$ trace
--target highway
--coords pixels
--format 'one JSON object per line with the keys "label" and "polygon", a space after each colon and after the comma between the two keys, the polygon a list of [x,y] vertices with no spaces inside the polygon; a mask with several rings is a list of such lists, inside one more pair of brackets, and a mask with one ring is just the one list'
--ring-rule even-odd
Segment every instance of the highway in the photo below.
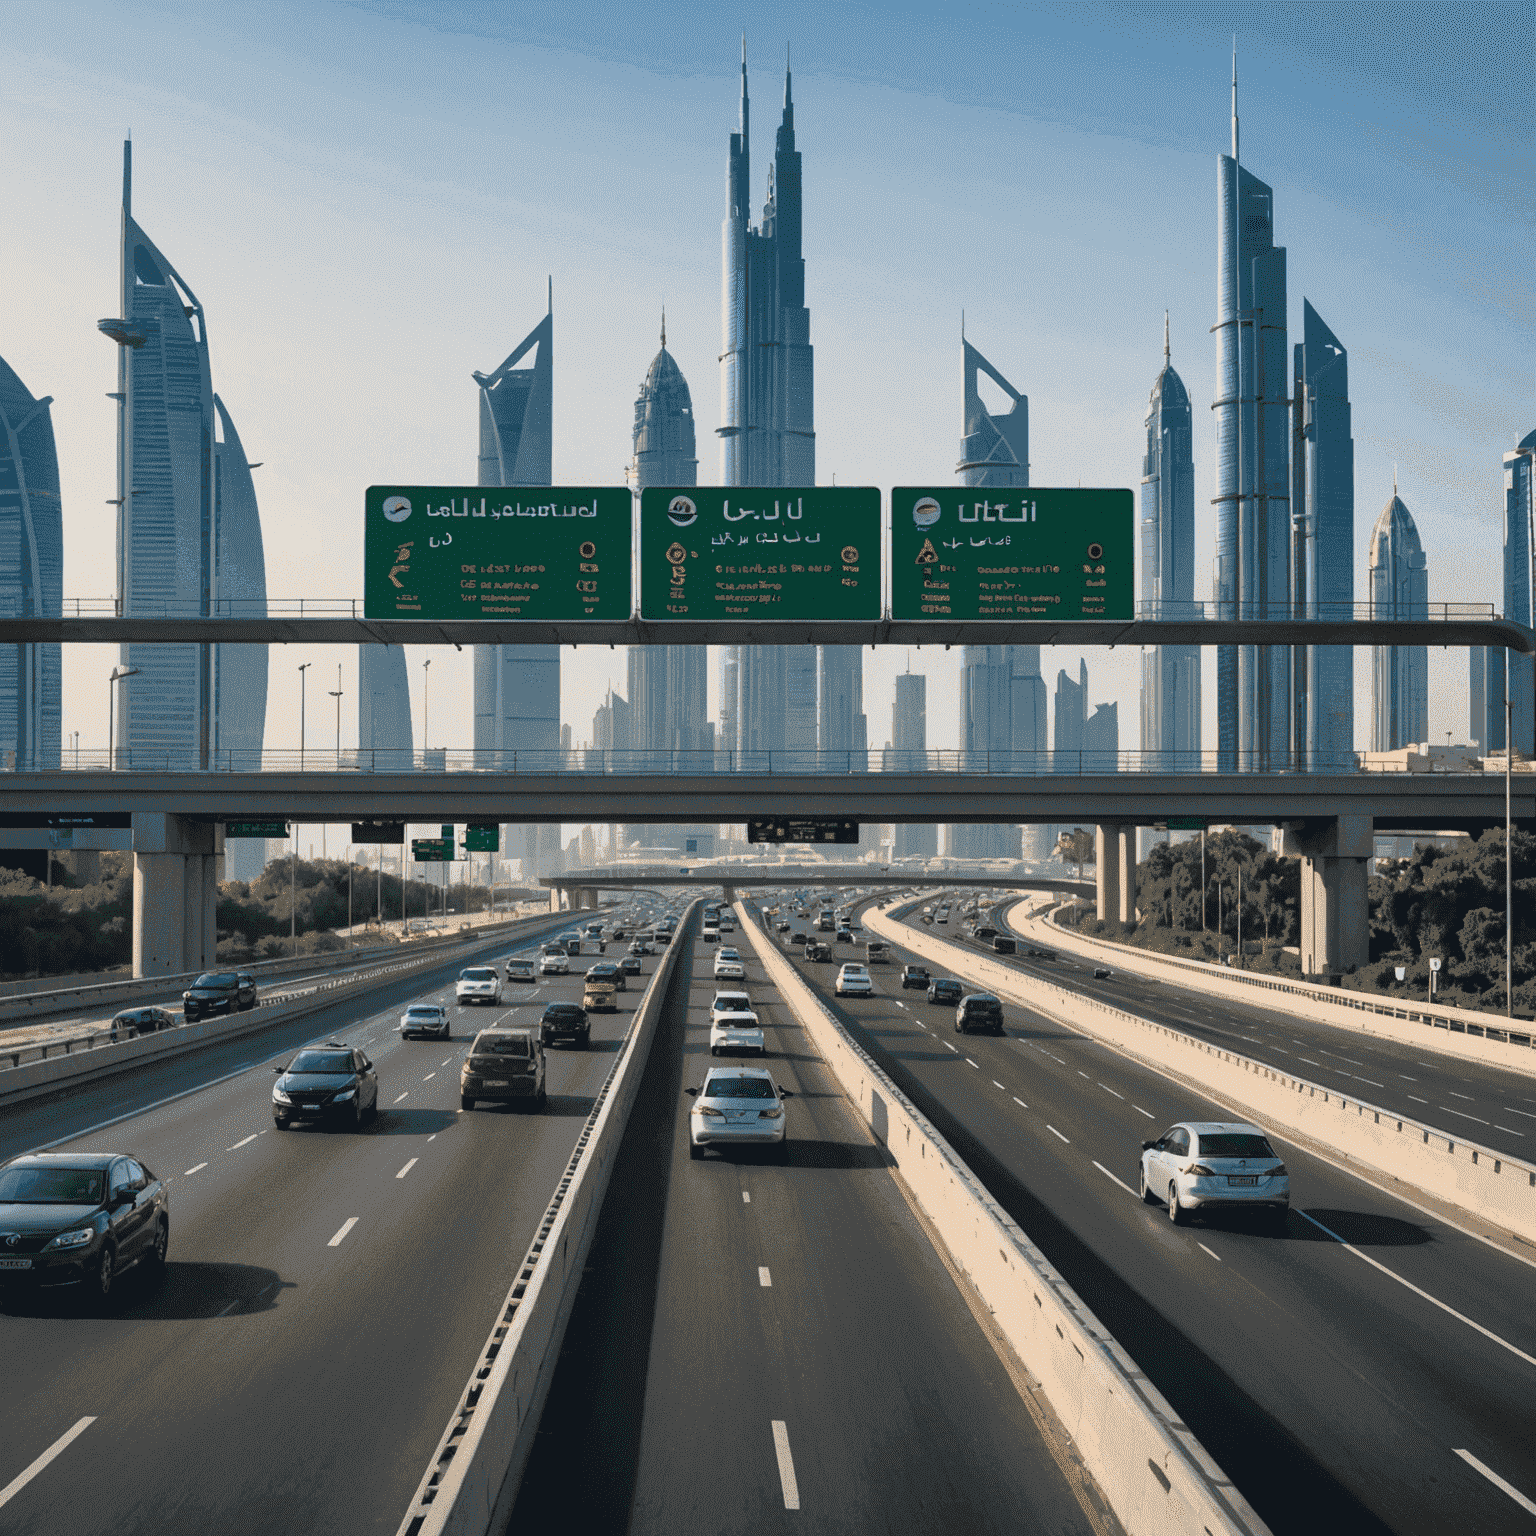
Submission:
{"label": "highway", "polygon": [[[932,1120],[1152,1379],[1275,1531],[1313,1530],[1325,1510],[1330,1528],[1360,1532],[1508,1532],[1528,1519],[1514,1499],[1458,1452],[1466,1452],[1529,1499],[1536,1494],[1536,1445],[1529,1432],[1536,1391],[1536,1266],[1470,1237],[1289,1144],[1283,1147],[1294,1195],[1288,1230],[1278,1238],[1242,1214],[1218,1214],[1176,1230],[1161,1206],[1144,1205],[1136,1192],[1140,1144],[1182,1118],[1231,1119],[1218,1105],[1025,1008],[1005,1007],[1006,1037],[955,1035],[952,1010],[927,1005],[923,992],[900,990],[900,967],[921,958],[896,946],[891,966],[874,966],[877,996],[839,1001],[831,993],[837,964],[794,962],[858,1039]],[[1090,978],[1050,965],[1057,984],[1095,990]]]}
{"label": "highway", "polygon": [[[0,1507],[6,1536],[129,1536],[134,1533],[394,1532],[449,1418],[657,961],[619,995],[619,1012],[593,1015],[592,1049],[549,1051],[547,1112],[529,1115],[505,1105],[460,1111],[457,1068],[475,1029],[500,1021],[535,1023],[545,1001],[579,998],[581,959],[572,977],[506,985],[502,1008],[452,1009],[453,1041],[402,1041],[393,1029],[406,1002],[451,1002],[460,961],[282,1027],[8,1111],[0,1125],[3,1156],[44,1146],[130,1151],[169,1183],[172,1227],[168,1273],[159,1286],[130,1273],[106,1316],[94,1316],[66,1291],[15,1303],[2,1319],[6,1389],[0,1399],[0,1490],[87,1418],[93,1421]],[[299,1044],[333,1038],[364,1047],[379,1072],[381,1113],[359,1133],[309,1126],[278,1132],[270,1114],[271,1070]]]}
{"label": "highway", "polygon": [[688,1158],[686,1086],[700,1084],[707,1066],[713,947],[697,941],[681,963],[635,1108],[509,1531],[570,1530],[631,1533],[898,1532],[908,1536],[1030,1531],[1105,1532],[1117,1529],[1041,1401],[1020,1392],[902,1195],[874,1144],[738,934],[725,936],[748,956],[748,990],[767,1031],[770,1067],[793,1096],[787,1106],[790,1159],[782,1168],[748,1154]]}

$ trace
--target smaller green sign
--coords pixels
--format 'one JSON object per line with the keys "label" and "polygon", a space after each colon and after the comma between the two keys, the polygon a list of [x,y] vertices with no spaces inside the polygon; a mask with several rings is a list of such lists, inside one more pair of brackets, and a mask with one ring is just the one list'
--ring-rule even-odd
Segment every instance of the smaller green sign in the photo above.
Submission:
{"label": "smaller green sign", "polygon": [[414,862],[453,862],[457,856],[452,837],[445,839],[411,839],[412,857]]}
{"label": "smaller green sign", "polygon": [[275,821],[238,821],[225,823],[225,839],[284,839],[290,834],[287,822]]}
{"label": "smaller green sign", "polygon": [[468,824],[464,844],[468,852],[499,852],[499,824]]}
{"label": "smaller green sign", "polygon": [[1199,817],[1183,817],[1169,816],[1164,824],[1168,830],[1205,830],[1208,825],[1208,819]]}

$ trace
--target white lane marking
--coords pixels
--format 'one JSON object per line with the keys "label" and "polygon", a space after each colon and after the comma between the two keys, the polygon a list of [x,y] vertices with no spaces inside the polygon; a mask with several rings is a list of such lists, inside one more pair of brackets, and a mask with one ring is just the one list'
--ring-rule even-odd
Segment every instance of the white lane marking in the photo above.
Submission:
{"label": "white lane marking", "polygon": [[1428,1100],[1412,1095],[1407,1095],[1408,1098],[1416,1102],[1423,1104],[1427,1104]]}
{"label": "white lane marking", "polygon": [[1487,1125],[1491,1123],[1479,1117],[1473,1116],[1465,1112],[1457,1111],[1448,1106],[1440,1106],[1442,1111],[1455,1115],[1461,1118],[1466,1118],[1480,1124]]}
{"label": "white lane marking", "polygon": [[207,1161],[200,1163],[185,1171],[183,1177],[189,1176],[208,1166]]}
{"label": "white lane marking", "polygon": [[1066,1144],[1070,1144],[1070,1140],[1048,1123],[1047,1128],[1049,1130]]}
{"label": "white lane marking", "polygon": [[1413,1081],[1417,1082],[1417,1079],[1404,1074],[1399,1073],[1398,1075],[1402,1080]]}
{"label": "white lane marking", "polygon": [[240,1298],[237,1297],[229,1303],[214,1316],[217,1318],[221,1318],[230,1314],[240,1303]]}
{"label": "white lane marking", "polygon": [[1312,1059],[1306,1058],[1297,1058],[1307,1064],[1322,1066],[1323,1064]]}
{"label": "white lane marking", "polygon": [[894,1000],[896,1006],[905,1010],[907,1006],[902,1002],[898,1000]]}
{"label": "white lane marking", "polygon": [[772,1283],[769,1268],[764,1266],[759,1266],[758,1273],[760,1286],[766,1288],[770,1288]]}
{"label": "white lane marking", "polygon": [[440,1066],[444,1067],[448,1066],[454,1058],[450,1057],[440,1064]]}
{"label": "white lane marking", "polygon": [[432,1133],[434,1134],[427,1138],[427,1142],[430,1143],[431,1140],[435,1139],[437,1133]]}
{"label": "white lane marking", "polygon": [[1522,1115],[1528,1118],[1536,1119],[1536,1115],[1529,1112],[1519,1110],[1511,1106],[1505,1106],[1506,1109],[1513,1113]]}
{"label": "white lane marking", "polygon": [[1324,1054],[1328,1054],[1334,1056],[1338,1059],[1344,1060],[1355,1065],[1363,1065],[1364,1063],[1351,1058],[1344,1057],[1339,1053],[1330,1052],[1324,1049]]}
{"label": "white lane marking", "polygon": [[408,1096],[408,1091],[398,1096],[393,1102],[397,1104],[403,1100],[404,1098]]}
{"label": "white lane marking", "polygon": [[1079,1069],[1078,1071],[1078,1075],[1082,1076],[1086,1079],[1089,1075]]}
{"label": "white lane marking", "polygon": [[785,1421],[773,1420],[772,1430],[785,1509],[798,1510],[801,1506]]}
{"label": "white lane marking", "polygon": [[1222,1262],[1219,1255],[1218,1255],[1206,1245],[1202,1242],[1197,1245],[1218,1262]]}
{"label": "white lane marking", "polygon": [[1494,1128],[1498,1129],[1508,1134],[1523,1138],[1525,1133],[1516,1132],[1508,1128],[1503,1127],[1495,1123]]}
{"label": "white lane marking", "polygon": [[1015,1103],[1019,1104],[1022,1107],[1027,1109],[1030,1107],[1016,1096],[1012,1096]]}
{"label": "white lane marking", "polygon": [[1132,1189],[1102,1164],[1094,1161],[1093,1165],[1134,1198],[1140,1198]]}
{"label": "white lane marking", "polygon": [[751,1196],[749,1191],[745,1190],[741,1191],[743,1203],[750,1204],[751,1202]]}
{"label": "white lane marking", "polygon": [[432,1073],[427,1074],[423,1081],[428,1081],[437,1075],[435,1071]]}
{"label": "white lane marking", "polygon": [[1344,1240],[1339,1235],[1302,1210],[1302,1217],[1324,1232],[1348,1251],[1427,1301],[1535,1367],[1536,1358],[1417,1286],[1405,1278]]}
{"label": "white lane marking", "polygon": [[1133,1108],[1148,1118],[1155,1118],[1151,1113],[1133,1104]]}
{"label": "white lane marking", "polygon": [[1001,1091],[1006,1091],[1005,1086],[996,1080],[992,1080],[994,1086],[998,1087]]}
{"label": "white lane marking", "polygon": [[[18,1493],[59,1455],[87,1428],[96,1421],[96,1416],[88,1416],[81,1419],[21,1473],[0,1491],[0,1506],[4,1505]],[[783,1455],[787,1458],[787,1440]]]}
{"label": "white lane marking", "polygon": [[357,1223],[359,1218],[353,1217],[347,1219],[338,1231],[329,1241],[328,1246],[338,1247]]}
{"label": "white lane marking", "polygon": [[972,1059],[967,1057],[965,1059],[968,1064],[979,1070],[978,1064]]}
{"label": "white lane marking", "polygon": [[953,1045],[946,1041],[945,1042],[946,1048],[950,1048],[952,1052],[958,1053],[957,1049]]}
{"label": "white lane marking", "polygon": [[244,1146],[257,1139],[256,1132],[231,1147],[225,1150],[230,1151],[236,1150]]}
{"label": "white lane marking", "polygon": [[402,1179],[407,1176],[412,1167],[415,1166],[419,1159],[414,1157],[409,1160],[395,1176],[398,1179]]}
{"label": "white lane marking", "polygon": [[1101,1082],[1096,1084],[1119,1099],[1124,1100],[1125,1097]]}
{"label": "white lane marking", "polygon": [[1468,1102],[1474,1101],[1472,1096],[1461,1094],[1453,1090],[1447,1090],[1449,1096],[1459,1097]]}
{"label": "white lane marking", "polygon": [[[1536,1502],[1526,1496],[1464,1448],[1453,1448],[1453,1453],[1464,1460],[1529,1513],[1536,1516]],[[4,1496],[0,1496],[1,1504]]]}

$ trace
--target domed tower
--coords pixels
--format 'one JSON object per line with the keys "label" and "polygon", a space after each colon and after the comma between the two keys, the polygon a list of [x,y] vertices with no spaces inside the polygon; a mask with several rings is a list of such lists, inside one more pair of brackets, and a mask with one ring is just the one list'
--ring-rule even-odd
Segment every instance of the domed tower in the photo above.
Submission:
{"label": "domed tower", "polygon": [[627,476],[632,490],[638,492],[650,486],[692,486],[697,484],[696,434],[690,391],[686,380],[666,346],[665,317],[663,311],[660,349],[652,361],[636,401],[633,435],[633,459]]}
{"label": "domed tower", "polygon": [[[1395,480],[1393,495],[1382,511],[1371,534],[1368,576],[1373,618],[1390,620],[1427,619],[1427,560],[1412,516],[1398,495]],[[1372,730],[1371,751],[1392,751],[1427,739],[1427,646],[1373,646]]]}

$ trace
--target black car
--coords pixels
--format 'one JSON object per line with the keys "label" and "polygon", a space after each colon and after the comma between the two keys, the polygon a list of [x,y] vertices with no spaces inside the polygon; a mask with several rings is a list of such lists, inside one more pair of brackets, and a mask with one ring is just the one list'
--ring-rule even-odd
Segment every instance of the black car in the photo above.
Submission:
{"label": "black car", "polygon": [[1098,966],[1093,968],[1092,974],[1094,979],[1110,979],[1113,973],[1110,968],[1103,966]]}
{"label": "black car", "polygon": [[902,973],[902,989],[908,989],[912,988],[925,989],[929,988],[931,980],[930,975],[926,967],[915,965],[906,965]]}
{"label": "black car", "polygon": [[776,931],[781,934],[790,932],[791,926],[789,922],[785,921],[779,921],[776,926]]}
{"label": "black car", "polygon": [[957,1004],[964,995],[964,988],[958,980],[943,978],[936,978],[929,982],[927,992],[927,1000],[931,1003],[952,1005]]}
{"label": "black car", "polygon": [[977,1030],[995,1033],[1000,1035],[1004,1033],[1003,1009],[1001,1000],[993,994],[978,993],[963,996],[956,1008],[955,1031],[961,1033],[968,1033]]}
{"label": "black car", "polygon": [[610,936],[616,942],[627,940],[628,936],[627,930],[621,925],[613,930]]}
{"label": "black car", "polygon": [[998,936],[998,930],[992,926],[984,924],[978,924],[974,927],[973,936],[978,940],[992,940]]}
{"label": "black car", "polygon": [[163,1272],[169,1240],[168,1194],[164,1186],[142,1162],[122,1153],[52,1153],[21,1156],[0,1167],[0,1286],[6,1291],[81,1284],[98,1303],[108,1302],[119,1274],[137,1265]]}
{"label": "black car", "polygon": [[540,1021],[540,1039],[545,1046],[561,1039],[576,1041],[584,1050],[588,1045],[590,1040],[590,1022],[586,1010],[577,1004],[566,1002],[551,1002],[546,1007]]}
{"label": "black car", "polygon": [[831,946],[823,942],[815,940],[807,940],[804,951],[804,959],[809,962],[830,962],[834,955]]}
{"label": "black car", "polygon": [[585,979],[605,981],[619,991],[627,991],[627,981],[625,973],[617,963],[603,961],[589,967],[585,974]]}
{"label": "black car", "polygon": [[631,954],[626,954],[619,963],[621,972],[625,976],[642,974],[643,969],[641,957]]}
{"label": "black car", "polygon": [[201,974],[183,994],[183,1009],[186,1022],[191,1023],[210,1016],[250,1010],[256,1006],[256,987],[252,977],[247,973],[218,972]]}
{"label": "black car", "polygon": [[341,1042],[331,1041],[320,1047],[305,1047],[285,1066],[273,1069],[279,1075],[272,1094],[273,1119],[279,1129],[287,1128],[291,1122],[306,1119],[339,1121],[353,1129],[361,1128],[364,1118],[377,1115],[379,1086],[373,1065],[364,1053]]}
{"label": "black car", "polygon": [[115,1039],[122,1040],[131,1039],[138,1035],[176,1027],[176,1019],[164,1009],[156,1007],[140,1007],[121,1011],[112,1018],[111,1028]]}
{"label": "black car", "polygon": [[1017,951],[1017,943],[1013,937],[1004,935],[996,935],[992,941],[994,952],[1002,954],[1011,954]]}

